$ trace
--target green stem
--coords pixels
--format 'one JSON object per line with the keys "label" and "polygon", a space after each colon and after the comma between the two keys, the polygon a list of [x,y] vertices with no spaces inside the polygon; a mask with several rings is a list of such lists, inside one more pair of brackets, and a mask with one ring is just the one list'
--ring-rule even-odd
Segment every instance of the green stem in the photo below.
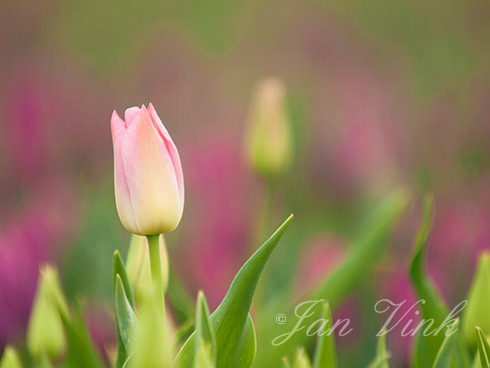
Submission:
{"label": "green stem", "polygon": [[[262,208],[259,217],[259,222],[256,229],[256,238],[253,247],[253,252],[266,240],[271,233],[271,226],[273,222],[274,208],[277,186],[275,181],[268,179],[265,184],[265,190]],[[267,272],[262,272],[261,279],[257,286],[254,299],[255,299],[255,305],[260,306],[264,305],[266,301],[268,281],[268,276]]]}
{"label": "green stem", "polygon": [[165,308],[164,302],[163,285],[163,281],[161,267],[160,248],[159,243],[159,239],[160,235],[147,235],[149,250],[151,272],[153,287],[155,291],[155,295],[157,302]]}
{"label": "green stem", "polygon": [[267,180],[265,184],[263,201],[262,202],[262,206],[258,217],[258,221],[255,232],[255,237],[252,246],[252,251],[255,252],[262,243],[264,241],[265,241],[270,234],[273,214],[274,214],[274,204],[276,189],[277,187],[273,181]]}

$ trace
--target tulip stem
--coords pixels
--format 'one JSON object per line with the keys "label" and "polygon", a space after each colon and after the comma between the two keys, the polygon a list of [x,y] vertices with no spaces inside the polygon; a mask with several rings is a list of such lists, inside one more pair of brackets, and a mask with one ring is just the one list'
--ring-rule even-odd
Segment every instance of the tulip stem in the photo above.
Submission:
{"label": "tulip stem", "polygon": [[162,276],[160,256],[160,252],[159,239],[160,235],[151,235],[147,236],[149,249],[150,263],[152,280],[153,286],[155,290],[157,301],[159,304],[164,306],[163,281]]}
{"label": "tulip stem", "polygon": [[[259,222],[256,228],[256,239],[254,242],[253,252],[267,239],[270,234],[273,221],[274,209],[277,187],[274,180],[267,180],[263,200],[262,208],[259,217]],[[265,304],[267,293],[268,280],[267,273],[263,272],[261,277],[261,281],[257,286],[254,299],[257,306]]]}

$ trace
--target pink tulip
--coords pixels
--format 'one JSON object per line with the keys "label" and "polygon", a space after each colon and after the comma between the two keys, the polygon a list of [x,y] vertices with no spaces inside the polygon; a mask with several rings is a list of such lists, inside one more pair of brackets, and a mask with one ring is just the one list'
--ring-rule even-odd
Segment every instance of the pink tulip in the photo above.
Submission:
{"label": "pink tulip", "polygon": [[173,231],[179,223],[182,215],[184,202],[184,189],[182,167],[177,149],[151,103],[147,109],[144,105],[140,108],[133,107],[126,110],[124,122],[114,110],[111,123],[114,150],[115,172],[115,192],[117,209],[122,223],[127,230],[135,234],[144,235],[158,234]]}

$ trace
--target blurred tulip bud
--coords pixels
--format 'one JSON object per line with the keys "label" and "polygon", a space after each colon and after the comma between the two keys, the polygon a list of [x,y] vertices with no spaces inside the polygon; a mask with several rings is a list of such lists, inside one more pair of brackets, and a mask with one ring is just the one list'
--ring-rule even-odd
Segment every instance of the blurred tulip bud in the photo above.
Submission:
{"label": "blurred tulip bud", "polygon": [[60,313],[67,313],[66,301],[65,301],[62,293],[58,275],[56,270],[47,264],[40,271],[40,276],[33,306],[31,312],[27,335],[27,346],[30,353],[35,357],[48,356],[52,358],[57,356],[62,353],[65,347],[65,338]]}
{"label": "blurred tulip bud", "polygon": [[151,103],[147,110],[146,106],[129,108],[125,112],[125,120],[121,119],[115,111],[112,116],[111,123],[114,150],[115,192],[117,209],[122,223],[127,230],[135,234],[144,235],[151,235],[164,233],[172,231],[178,226],[182,215],[184,202],[184,188],[182,168],[177,149]]}
{"label": "blurred tulip bud", "polygon": [[169,333],[159,303],[155,297],[155,293],[143,293],[143,297],[140,306],[140,323],[136,331],[134,343],[134,355],[131,361],[131,367],[137,368],[141,367],[148,368],[172,367],[173,356],[172,346],[169,337]]}
{"label": "blurred tulip bud", "polygon": [[490,253],[486,252],[480,257],[478,266],[468,297],[468,305],[467,305],[462,319],[463,323],[463,330],[468,342],[472,347],[476,347],[475,327],[478,326],[484,331],[490,331],[490,315],[488,311],[490,304]]}
{"label": "blurred tulip bud", "polygon": [[22,368],[22,365],[19,357],[15,349],[10,346],[7,346],[4,351],[2,358],[0,362],[0,368]]}
{"label": "blurred tulip bud", "polygon": [[253,168],[260,174],[266,177],[274,177],[287,170],[291,162],[292,154],[292,139],[286,107],[285,97],[286,89],[282,81],[274,78],[266,78],[259,83],[255,91],[253,96],[246,137],[245,147],[247,158]]}
{"label": "blurred tulip bud", "polygon": [[295,362],[293,366],[295,368],[311,368],[311,364],[309,358],[307,354],[303,348],[300,348],[297,353]]}
{"label": "blurred tulip bud", "polygon": [[[128,277],[138,303],[142,300],[142,295],[150,292],[153,286],[151,272],[150,260],[148,242],[146,237],[137,235],[133,235],[131,239],[129,250],[126,263],[126,269]],[[162,271],[162,276],[164,292],[166,290],[168,282],[168,256],[165,241],[163,235],[159,236],[160,256],[160,263]]]}

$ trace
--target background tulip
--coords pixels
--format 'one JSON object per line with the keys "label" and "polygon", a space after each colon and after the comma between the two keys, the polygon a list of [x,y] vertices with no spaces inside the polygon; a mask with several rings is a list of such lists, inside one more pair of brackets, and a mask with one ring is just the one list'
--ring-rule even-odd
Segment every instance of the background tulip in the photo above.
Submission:
{"label": "background tulip", "polygon": [[0,368],[21,368],[22,366],[18,355],[14,348],[10,346],[7,346],[4,351],[2,358],[0,362]]}
{"label": "background tulip", "polygon": [[273,78],[266,78],[260,82],[256,88],[253,98],[250,114],[249,129],[246,136],[246,153],[253,168],[262,175],[266,176],[276,176],[284,171],[289,165],[291,160],[292,140],[286,108],[285,101],[285,87],[281,80]]}
{"label": "background tulip", "polygon": [[151,103],[147,109],[144,105],[140,108],[134,107],[127,109],[125,113],[124,122],[114,111],[111,122],[114,150],[115,172],[115,189],[117,209],[121,220],[125,228],[134,234],[145,235],[161,234],[172,231],[177,227],[182,215],[184,200],[184,190],[182,169],[178,152],[171,138],[157,114]]}
{"label": "background tulip", "polygon": [[63,309],[65,314],[67,310],[66,303],[62,294],[58,274],[55,269],[50,266],[44,266],[40,271],[40,278],[27,333],[27,346],[30,353],[37,358],[43,358],[43,356],[47,356],[51,358],[58,356],[65,348],[65,339],[62,325],[62,321],[59,312],[59,308]]}

